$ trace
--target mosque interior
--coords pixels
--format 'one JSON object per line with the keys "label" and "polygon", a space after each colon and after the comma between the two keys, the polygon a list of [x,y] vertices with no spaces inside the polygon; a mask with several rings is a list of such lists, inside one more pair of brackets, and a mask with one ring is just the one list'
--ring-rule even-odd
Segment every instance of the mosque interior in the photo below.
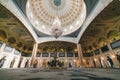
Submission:
{"label": "mosque interior", "polygon": [[[28,68],[32,67],[41,68],[48,68],[48,62],[52,61],[54,59],[55,55],[59,61],[64,63],[63,67],[68,68],[78,68],[82,67],[89,68],[119,68],[119,62],[117,59],[116,54],[120,55],[120,0],[0,0],[0,59],[3,59],[4,55],[5,57],[4,63],[0,67],[3,68]],[[113,60],[112,61],[114,66],[112,66],[111,62],[108,61],[108,57]]]}

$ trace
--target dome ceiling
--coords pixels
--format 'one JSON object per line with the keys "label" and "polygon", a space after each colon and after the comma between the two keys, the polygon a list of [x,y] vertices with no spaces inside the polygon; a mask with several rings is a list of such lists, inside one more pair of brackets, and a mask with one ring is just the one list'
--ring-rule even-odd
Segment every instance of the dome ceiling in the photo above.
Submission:
{"label": "dome ceiling", "polygon": [[39,31],[46,34],[51,35],[50,32],[49,32],[52,27],[53,23],[55,18],[58,17],[61,23],[61,27],[63,28],[63,34],[61,35],[66,35],[71,33],[75,31],[80,28],[80,27],[85,19],[86,15],[86,6],[83,0],[28,0],[27,2],[26,9],[26,13],[28,18],[35,28]]}

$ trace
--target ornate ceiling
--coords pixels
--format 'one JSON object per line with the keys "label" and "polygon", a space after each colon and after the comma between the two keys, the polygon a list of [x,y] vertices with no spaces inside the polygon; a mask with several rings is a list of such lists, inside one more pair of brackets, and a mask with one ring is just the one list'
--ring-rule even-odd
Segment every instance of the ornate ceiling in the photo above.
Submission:
{"label": "ornate ceiling", "polygon": [[60,19],[61,25],[63,29],[63,31],[62,35],[70,34],[71,33],[75,31],[79,28],[80,28],[82,24],[85,19],[86,15],[86,6],[83,0],[28,0],[27,3],[26,8],[26,12],[28,17],[30,21],[36,29],[43,33],[50,35],[51,35],[50,31],[51,29],[55,18],[58,17]]}
{"label": "ornate ceiling", "polygon": [[0,41],[7,43],[7,45],[10,45],[11,47],[15,47],[20,50],[28,46],[32,47],[34,40],[29,32],[19,20],[5,8],[1,5],[0,6]]}
{"label": "ornate ceiling", "polygon": [[98,48],[103,46],[104,45],[105,45],[108,40],[111,42],[112,42],[116,40],[120,39],[120,2],[119,0],[115,0],[110,4],[108,5],[110,6],[108,6],[96,17],[88,27],[84,33],[80,41],[81,44],[84,50],[89,52],[90,51]]}
{"label": "ornate ceiling", "polygon": [[[61,52],[65,52],[66,50],[70,51],[74,52],[72,51],[76,52],[77,51],[77,47],[76,44],[67,42],[59,42],[53,41],[55,42],[49,42],[43,43],[38,46],[38,52],[44,52],[42,51],[53,52],[57,51]],[[71,45],[72,45],[72,46],[71,47]]]}
{"label": "ornate ceiling", "polygon": [[[80,43],[82,46],[82,50],[85,51],[89,51],[95,49],[104,45],[108,39],[111,41],[120,39],[120,1],[118,0],[113,0],[110,4],[108,2],[111,0],[84,0],[86,7],[87,12],[86,13],[86,18],[84,22],[82,22],[80,16],[83,8],[82,7],[83,3],[78,3],[76,2],[81,2],[82,0],[36,0],[28,0],[31,2],[30,3],[26,1],[27,0],[1,0],[0,3],[0,41],[5,42],[10,45],[26,52],[32,51],[33,43],[34,42],[40,43],[39,46],[39,50],[43,47],[57,47],[52,45],[55,44],[53,45],[59,44],[56,46],[73,46],[77,47],[72,43]],[[68,34],[70,35],[61,36],[60,38],[56,39],[48,35],[47,31],[46,29],[45,33],[42,27],[43,25],[49,27],[53,24],[50,23],[53,22],[54,18],[56,15],[57,10],[59,11],[58,15],[61,21],[62,21],[62,25],[67,29],[63,31],[68,31],[68,33],[63,32],[65,33],[63,34]],[[29,9],[31,9],[35,17],[40,22],[36,22],[33,18],[34,23],[36,24],[31,23],[32,20],[29,21],[31,13],[28,13],[30,12],[24,9],[29,8],[29,4],[33,6]],[[77,26],[72,29],[72,31],[70,30],[70,26],[72,26],[76,25],[77,21],[81,26]],[[68,43],[62,41],[73,42],[71,43],[72,44]],[[52,43],[48,42],[46,41],[53,41]],[[105,4],[107,7],[104,10]],[[44,12],[41,12],[42,8]],[[36,1],[35,3],[31,1]],[[27,2],[27,6],[26,7],[26,2]],[[103,10],[102,13],[100,10]],[[43,43],[43,42],[47,42],[48,43]],[[37,24],[35,23],[39,23],[39,25]],[[98,5],[99,3],[101,6]],[[97,4],[98,6],[96,9]],[[66,8],[63,7],[67,6],[66,7]],[[39,8],[39,9],[36,8],[40,7]],[[72,11],[71,12],[71,13],[68,12]],[[99,10],[100,11],[100,15],[99,12]],[[37,7],[35,6],[38,5]],[[99,7],[104,7],[102,8]]]}

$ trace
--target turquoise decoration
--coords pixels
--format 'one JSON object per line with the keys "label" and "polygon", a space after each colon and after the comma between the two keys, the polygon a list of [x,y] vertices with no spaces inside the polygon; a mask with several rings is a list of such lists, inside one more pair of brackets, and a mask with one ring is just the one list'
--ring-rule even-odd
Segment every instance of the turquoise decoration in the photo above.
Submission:
{"label": "turquoise decoration", "polygon": [[60,6],[61,4],[61,0],[54,0],[54,4],[57,6]]}

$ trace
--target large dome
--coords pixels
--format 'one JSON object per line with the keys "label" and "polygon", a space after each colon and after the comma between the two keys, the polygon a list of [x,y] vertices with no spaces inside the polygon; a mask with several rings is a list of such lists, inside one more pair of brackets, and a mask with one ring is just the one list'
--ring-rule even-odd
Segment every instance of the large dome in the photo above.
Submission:
{"label": "large dome", "polygon": [[61,22],[61,26],[63,30],[62,36],[63,35],[69,34],[75,31],[79,28],[80,28],[80,27],[85,19],[86,15],[86,8],[85,4],[83,0],[28,0],[27,2],[26,9],[26,13],[28,17],[28,18],[34,27],[39,31],[46,34],[51,35],[50,30],[54,21],[54,20],[57,16]]}

